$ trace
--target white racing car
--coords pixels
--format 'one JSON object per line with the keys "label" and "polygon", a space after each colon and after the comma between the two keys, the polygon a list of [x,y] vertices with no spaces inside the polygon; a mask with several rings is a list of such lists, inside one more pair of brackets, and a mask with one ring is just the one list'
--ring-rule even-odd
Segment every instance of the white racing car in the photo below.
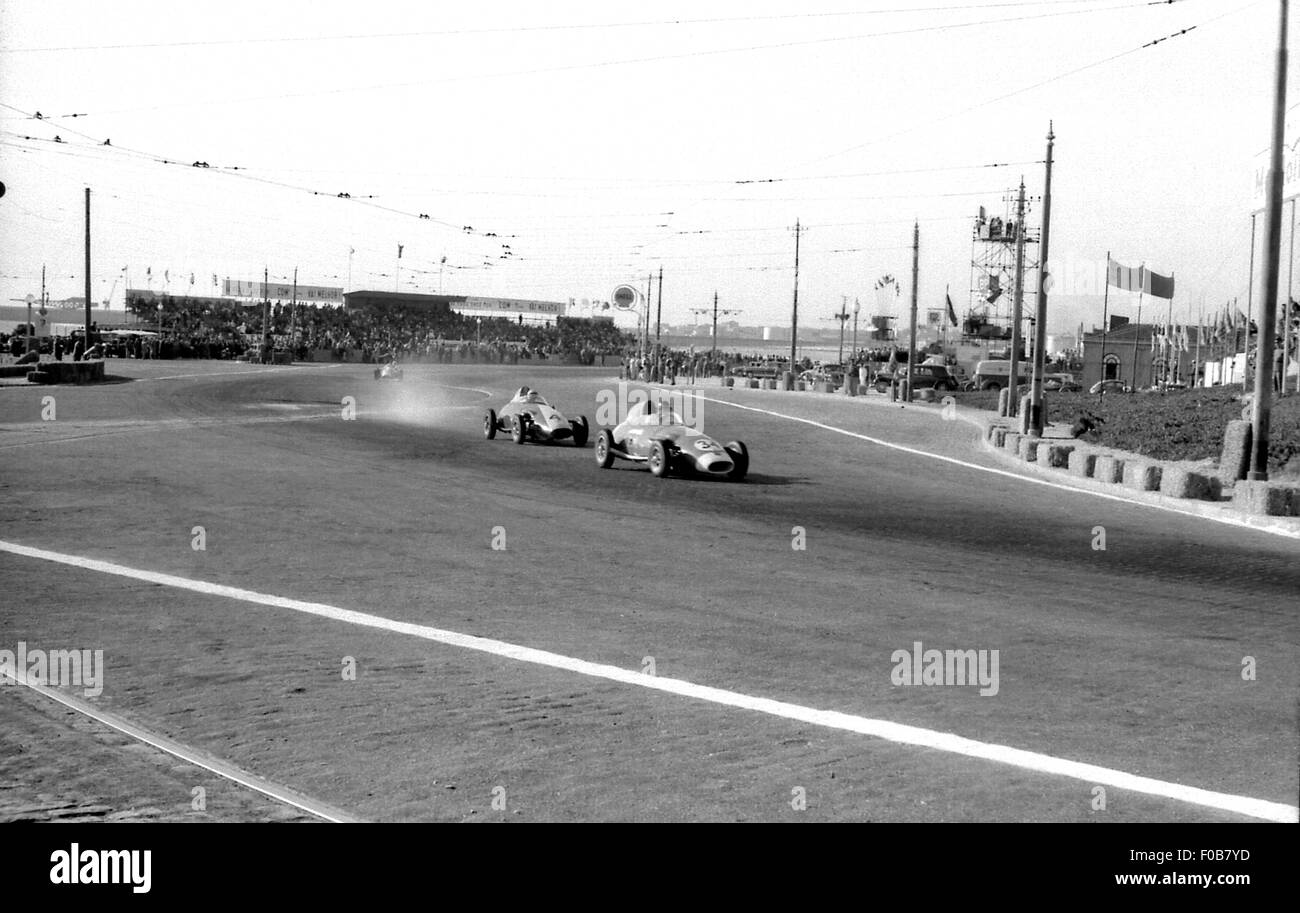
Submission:
{"label": "white racing car", "polygon": [[666,404],[646,401],[613,430],[601,429],[596,441],[595,454],[597,464],[602,468],[609,468],[618,459],[647,463],[655,477],[663,477],[674,471],[693,471],[712,476],[721,476],[733,481],[743,481],[750,465],[748,452],[744,442],[732,441],[724,446],[702,432],[685,424],[679,415]]}
{"label": "white racing car", "polygon": [[396,361],[389,361],[374,369],[374,379],[379,380],[383,379],[402,380],[403,376],[403,371]]}
{"label": "white racing car", "polygon": [[499,413],[492,409],[488,410],[484,417],[484,436],[489,440],[494,439],[498,431],[509,431],[515,443],[521,444],[529,440],[540,441],[553,441],[572,440],[577,447],[585,447],[588,439],[589,429],[587,420],[583,415],[571,420],[553,407],[536,391],[524,385]]}

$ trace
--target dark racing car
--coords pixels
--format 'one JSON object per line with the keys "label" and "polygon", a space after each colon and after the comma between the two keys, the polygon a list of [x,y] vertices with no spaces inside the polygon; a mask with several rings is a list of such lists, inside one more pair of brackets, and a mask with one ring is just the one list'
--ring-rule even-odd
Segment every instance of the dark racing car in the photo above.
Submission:
{"label": "dark racing car", "polygon": [[648,401],[639,405],[628,418],[612,430],[602,429],[597,437],[595,452],[597,464],[602,468],[609,468],[618,459],[647,463],[653,475],[662,478],[674,471],[681,472],[692,471],[707,475],[723,477],[733,481],[742,481],[747,474],[749,463],[748,450],[743,442],[733,441],[724,446],[700,431],[685,424],[678,414],[665,404]]}

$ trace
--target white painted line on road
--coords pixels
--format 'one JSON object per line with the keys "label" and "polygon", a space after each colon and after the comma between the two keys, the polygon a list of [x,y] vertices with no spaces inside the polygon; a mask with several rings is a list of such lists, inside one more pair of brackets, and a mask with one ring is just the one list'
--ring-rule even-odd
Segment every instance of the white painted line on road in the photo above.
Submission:
{"label": "white painted line on road", "polygon": [[944,462],[965,468],[1069,492],[1221,523],[1268,534],[1300,539],[1300,530],[1293,531],[1274,527],[1264,527],[1251,524],[1244,519],[1225,515],[1203,514],[1166,505],[1156,504],[1106,492],[1101,492],[1004,470],[934,453],[881,439],[810,419],[696,394],[701,400],[804,424],[902,452]]}
{"label": "white painted line on road", "polygon": [[917,746],[1130,791],[1276,822],[1300,821],[1300,809],[1281,803],[1206,790],[997,744],[981,742],[948,733],[833,711],[828,711],[697,684],[685,680],[655,676],[497,640],[395,620],[321,603],[307,602],[234,587],[133,568],[104,561],[45,550],[0,540],[0,552],[51,562],[193,592],[294,611],[370,628],[407,635],[500,657],[765,714],[827,728],[853,732],[893,742]]}
{"label": "white painted line on road", "polygon": [[[257,369],[233,371],[201,372],[197,373],[133,378],[133,382],[157,381],[183,379],[206,378],[219,378],[255,374],[264,374],[279,373],[294,367],[310,367],[306,365],[291,366],[283,365],[281,366],[267,366]],[[317,366],[309,366],[317,370],[338,367],[340,366],[335,364],[323,364]]]}
{"label": "white painted line on road", "polygon": [[294,791],[273,784],[222,760],[201,755],[198,751],[172,739],[152,732],[51,687],[18,679],[7,671],[0,672],[17,684],[21,684],[46,697],[115,730],[193,765],[285,804],[332,823],[353,823],[361,820]]}

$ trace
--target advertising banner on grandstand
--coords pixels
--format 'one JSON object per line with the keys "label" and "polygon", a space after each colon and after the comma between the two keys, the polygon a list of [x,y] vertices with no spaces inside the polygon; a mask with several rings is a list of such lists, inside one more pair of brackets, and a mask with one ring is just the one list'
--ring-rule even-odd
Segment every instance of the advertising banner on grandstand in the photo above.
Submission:
{"label": "advertising banner on grandstand", "polygon": [[479,297],[469,296],[455,309],[464,311],[485,312],[492,312],[504,315],[509,314],[531,314],[557,316],[563,316],[566,311],[566,303],[531,300]]}
{"label": "advertising banner on grandstand", "polygon": [[275,283],[266,284],[260,281],[233,280],[226,278],[223,285],[223,295],[229,297],[278,300],[285,301],[295,299],[300,302],[316,302],[343,303],[343,287],[325,287],[306,285],[298,285],[295,291],[293,284]]}

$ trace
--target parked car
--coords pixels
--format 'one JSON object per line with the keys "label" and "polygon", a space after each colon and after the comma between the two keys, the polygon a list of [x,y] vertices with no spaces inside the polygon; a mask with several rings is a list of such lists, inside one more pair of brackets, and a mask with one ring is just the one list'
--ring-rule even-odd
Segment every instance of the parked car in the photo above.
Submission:
{"label": "parked car", "polygon": [[1058,392],[1081,392],[1083,388],[1074,378],[1072,374],[1048,374],[1044,376],[1043,386],[1044,390]]}
{"label": "parked car", "polygon": [[828,382],[837,388],[843,385],[845,378],[845,374],[840,366],[836,365],[823,368],[815,368],[804,371],[799,375],[799,379],[809,386],[819,382]]}
{"label": "parked car", "polygon": [[[911,371],[911,385],[913,390],[931,388],[944,391],[956,391],[960,388],[957,379],[951,375],[946,366],[940,365],[918,365]],[[878,375],[874,385],[877,392],[887,393],[891,383],[902,383],[908,374],[905,366],[896,370],[892,378],[886,373],[884,377]]]}
{"label": "parked car", "polygon": [[1131,393],[1133,388],[1119,380],[1113,379],[1096,382],[1089,390],[1089,394],[1099,394],[1104,392],[1111,393]]}

